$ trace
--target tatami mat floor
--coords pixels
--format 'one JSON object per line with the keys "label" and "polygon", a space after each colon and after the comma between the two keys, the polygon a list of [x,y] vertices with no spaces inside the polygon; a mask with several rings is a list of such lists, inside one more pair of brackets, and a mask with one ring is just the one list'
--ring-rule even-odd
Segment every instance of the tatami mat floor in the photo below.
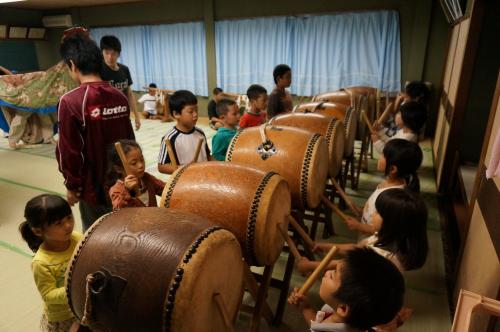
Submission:
{"label": "tatami mat floor", "polygon": [[[27,147],[14,151],[7,148],[7,139],[0,139],[0,263],[3,267],[0,277],[0,332],[17,332],[38,331],[39,321],[42,310],[42,303],[33,281],[30,266],[32,254],[20,237],[17,229],[19,224],[23,219],[24,204],[32,197],[39,194],[49,192],[63,195],[65,191],[62,177],[57,169],[57,163],[54,157],[54,145],[40,145]],[[405,305],[414,309],[412,317],[399,331],[421,331],[436,332],[449,331],[451,326],[446,293],[441,233],[435,196],[436,191],[433,172],[432,157],[429,142],[422,142],[425,159],[420,173],[422,193],[429,207],[429,216],[428,231],[430,250],[427,262],[422,269],[405,274],[407,288]],[[148,171],[165,180],[166,176],[158,174],[156,168],[158,152],[161,138],[174,124],[150,120],[143,120],[142,128],[136,132],[136,138],[143,148]],[[381,179],[381,175],[375,172],[375,160],[370,160],[369,168],[371,172],[362,174],[359,188],[356,192],[348,191],[359,204],[363,203]],[[263,320],[260,331],[306,331],[307,327],[300,314],[291,307],[287,306],[281,327],[271,327]],[[333,242],[353,242],[357,237],[335,218],[336,236],[329,239]],[[237,325],[237,331],[247,331],[251,318],[248,314],[239,314]],[[207,126],[207,119],[199,119],[199,125],[205,132],[210,141],[215,132]],[[281,275],[286,261],[286,255],[282,254],[274,270],[275,275]],[[311,303],[319,308],[322,302],[317,295],[317,285],[311,291]],[[269,295],[270,308],[275,308],[279,290],[271,289]],[[292,279],[292,287],[303,283],[305,279],[296,273]],[[78,209],[74,209],[74,214],[77,221],[77,230],[81,229]]]}

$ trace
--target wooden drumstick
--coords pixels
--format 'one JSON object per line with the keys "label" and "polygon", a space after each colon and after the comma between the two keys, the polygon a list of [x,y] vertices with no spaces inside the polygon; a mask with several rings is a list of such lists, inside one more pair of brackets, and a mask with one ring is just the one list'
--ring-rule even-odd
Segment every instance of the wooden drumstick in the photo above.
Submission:
{"label": "wooden drumstick", "polygon": [[302,238],[307,245],[308,245],[310,249],[313,249],[315,245],[315,243],[305,231],[291,215],[288,215],[287,218],[288,218],[290,223],[292,226],[298,233]]}
{"label": "wooden drumstick", "polygon": [[384,123],[387,118],[391,112],[392,110],[393,105],[394,104],[390,103],[388,104],[387,104],[386,108],[379,118],[376,120],[377,124],[381,124]]}
{"label": "wooden drumstick", "polygon": [[344,213],[333,203],[329,200],[326,196],[322,195],[321,200],[327,205],[338,215],[345,221],[347,220],[348,216]]}
{"label": "wooden drumstick", "polygon": [[361,116],[365,122],[368,127],[370,132],[372,133],[375,132],[375,131],[369,119],[364,110],[361,111]]}
{"label": "wooden drumstick", "polygon": [[126,175],[130,175],[131,173],[129,166],[127,162],[126,156],[124,152],[120,142],[115,142],[115,147],[121,161],[126,174]]}
{"label": "wooden drumstick", "polygon": [[213,298],[219,311],[220,312],[228,332],[229,331],[234,331],[234,327],[229,316],[229,314],[226,307],[221,294],[219,293],[215,293],[217,294],[214,294]]}
{"label": "wooden drumstick", "polygon": [[167,137],[165,140],[167,151],[170,161],[171,165],[175,167],[178,167],[177,161],[175,157],[175,155],[170,141]]}
{"label": "wooden drumstick", "polygon": [[376,89],[376,114],[378,115],[380,114],[381,102],[381,91],[380,89]]}
{"label": "wooden drumstick", "polygon": [[352,201],[334,178],[331,178],[332,183],[342,198],[347,204],[350,210],[357,216],[359,216],[359,211],[354,207],[354,203]]}
{"label": "wooden drumstick", "polygon": [[[121,161],[126,174],[127,175],[128,175],[132,174],[130,170],[129,166],[127,162],[126,156],[124,152],[120,142],[115,142],[115,149],[116,149]],[[138,188],[134,188],[133,190],[138,192]]]}
{"label": "wooden drumstick", "polygon": [[333,256],[337,250],[337,246],[333,246],[328,253],[323,259],[319,265],[313,272],[299,290],[298,293],[300,295],[304,295],[310,288],[313,284],[320,276],[322,272],[325,268],[330,262],[332,260]]}
{"label": "wooden drumstick", "polygon": [[202,145],[204,141],[204,138],[199,138],[199,140],[197,144],[193,160],[192,159],[192,163],[196,163],[198,161],[199,153],[200,155]]}
{"label": "wooden drumstick", "polygon": [[291,238],[290,237],[287,231],[282,223],[278,223],[277,226],[282,236],[283,236],[289,247],[291,252],[297,260],[300,260],[302,258],[295,244]]}

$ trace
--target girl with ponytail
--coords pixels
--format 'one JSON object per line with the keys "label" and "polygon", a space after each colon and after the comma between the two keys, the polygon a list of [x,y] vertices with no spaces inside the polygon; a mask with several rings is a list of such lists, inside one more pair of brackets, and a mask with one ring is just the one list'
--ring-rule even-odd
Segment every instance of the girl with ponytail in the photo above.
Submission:
{"label": "girl with ponytail", "polygon": [[384,148],[383,153],[378,162],[378,170],[384,172],[385,176],[384,180],[378,185],[376,189],[368,199],[363,209],[361,221],[349,216],[345,222],[350,229],[362,233],[360,240],[374,234],[375,230],[372,224],[372,219],[376,209],[375,203],[379,195],[384,191],[391,188],[406,188],[418,194],[420,190],[420,184],[417,171],[421,165],[423,158],[423,154],[418,144],[402,139],[395,139],[388,141]]}
{"label": "girl with ponytail", "polygon": [[20,224],[19,231],[31,250],[35,253],[31,265],[35,282],[44,303],[44,311],[41,321],[42,331],[75,331],[79,325],[68,304],[64,285],[66,268],[75,248],[81,237],[79,233],[73,231],[74,221],[71,209],[67,201],[56,195],[43,194],[32,198],[26,205],[24,215],[26,220]]}

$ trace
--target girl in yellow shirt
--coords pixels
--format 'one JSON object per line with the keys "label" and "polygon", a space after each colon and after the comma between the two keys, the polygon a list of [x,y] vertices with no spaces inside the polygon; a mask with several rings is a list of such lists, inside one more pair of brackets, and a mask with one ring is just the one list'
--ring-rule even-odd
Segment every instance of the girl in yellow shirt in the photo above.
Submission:
{"label": "girl in yellow shirt", "polygon": [[44,194],[32,198],[26,205],[24,215],[26,219],[19,227],[22,236],[30,248],[35,254],[31,264],[35,282],[44,303],[44,313],[41,320],[41,330],[49,332],[78,331],[79,325],[69,306],[64,285],[65,272],[74,250],[81,237],[79,233],[73,231],[74,221],[70,206],[61,196]]}

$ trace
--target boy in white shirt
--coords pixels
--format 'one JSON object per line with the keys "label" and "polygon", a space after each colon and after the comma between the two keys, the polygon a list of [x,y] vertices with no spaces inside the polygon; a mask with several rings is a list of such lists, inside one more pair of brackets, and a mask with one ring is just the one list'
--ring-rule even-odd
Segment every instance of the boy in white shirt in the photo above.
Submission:
{"label": "boy in white shirt", "polygon": [[142,95],[138,101],[139,103],[144,104],[144,111],[143,115],[146,119],[151,118],[156,119],[157,117],[157,110],[156,106],[157,106],[156,92],[155,90],[157,87],[155,83],[151,83],[150,85],[149,83],[149,88],[148,93]]}

